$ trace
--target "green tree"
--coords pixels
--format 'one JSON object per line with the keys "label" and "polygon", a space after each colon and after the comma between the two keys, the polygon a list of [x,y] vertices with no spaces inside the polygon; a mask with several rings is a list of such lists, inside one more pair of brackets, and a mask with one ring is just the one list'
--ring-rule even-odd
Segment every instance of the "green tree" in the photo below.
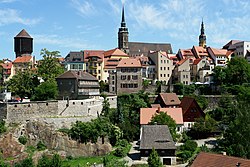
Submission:
{"label": "green tree", "polygon": [[26,97],[30,98],[34,92],[34,89],[39,85],[39,81],[36,75],[29,69],[26,69],[28,70],[18,72],[17,74],[13,76],[7,84],[10,91],[16,95],[18,95],[22,101],[24,97]]}
{"label": "green tree", "polygon": [[45,47],[43,50],[42,48],[40,55],[44,57],[43,58],[38,66],[38,75],[40,76],[46,81],[50,79],[54,79],[59,75],[63,73],[64,71],[63,67],[61,66],[58,60],[59,56],[60,57],[59,53],[61,52],[57,51],[48,51]]}
{"label": "green tree", "polygon": [[147,89],[150,84],[150,81],[148,80],[143,80],[142,84],[143,88],[143,90]]}
{"label": "green tree", "polygon": [[34,165],[32,159],[33,158],[27,158],[18,163],[14,164],[14,167],[34,167]]}
{"label": "green tree", "polygon": [[148,166],[151,167],[162,167],[163,166],[161,160],[160,162],[160,158],[154,148],[153,148],[151,153],[150,154],[148,158]]}
{"label": "green tree", "polygon": [[109,114],[110,108],[110,104],[108,98],[107,100],[107,95],[105,94],[100,95],[104,98],[102,105],[103,105],[103,106],[102,110],[101,115],[107,116]]}
{"label": "green tree", "polygon": [[0,135],[5,132],[6,132],[7,129],[5,125],[5,121],[1,120],[0,123]]}
{"label": "green tree", "polygon": [[100,87],[100,93],[107,92],[109,92],[109,84],[104,82],[102,79],[99,83]]}
{"label": "green tree", "polygon": [[51,163],[51,160],[47,157],[49,156],[43,155],[42,156],[38,161],[37,167],[50,167]]}
{"label": "green tree", "polygon": [[217,85],[223,85],[226,81],[226,77],[227,77],[226,75],[225,68],[218,66],[216,66],[213,71],[213,80],[216,86]]}
{"label": "green tree", "polygon": [[37,101],[41,101],[50,100],[56,99],[56,98],[58,95],[57,83],[55,82],[56,81],[51,79],[41,83],[37,88],[36,86],[33,96],[32,95],[31,100]]}
{"label": "green tree", "polygon": [[177,137],[176,130],[176,124],[175,120],[172,119],[174,118],[172,118],[164,112],[160,112],[159,114],[157,113],[152,117],[149,123],[149,124],[153,125],[154,124],[163,125],[167,125],[174,140],[176,140],[176,135]]}

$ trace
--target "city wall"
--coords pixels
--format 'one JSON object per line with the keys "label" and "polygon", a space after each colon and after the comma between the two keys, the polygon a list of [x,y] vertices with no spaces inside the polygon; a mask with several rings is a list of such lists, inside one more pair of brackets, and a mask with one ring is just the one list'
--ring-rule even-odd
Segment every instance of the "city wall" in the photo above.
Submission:
{"label": "city wall", "polygon": [[[97,118],[99,114],[101,114],[102,109],[103,97],[98,99],[73,100],[46,101],[15,103],[0,103],[0,120],[4,120],[8,123],[21,123],[25,122],[29,120],[42,120],[47,123],[52,124],[57,128],[65,127],[69,127],[73,122],[77,121],[82,121],[86,122],[91,120]],[[117,100],[117,96],[108,97],[111,108],[116,108]]]}

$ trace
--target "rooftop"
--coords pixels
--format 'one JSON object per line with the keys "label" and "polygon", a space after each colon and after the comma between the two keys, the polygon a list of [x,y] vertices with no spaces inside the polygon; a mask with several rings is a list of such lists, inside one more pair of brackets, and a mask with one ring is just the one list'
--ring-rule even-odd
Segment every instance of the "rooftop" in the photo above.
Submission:
{"label": "rooftop", "polygon": [[82,71],[69,70],[57,77],[57,79],[78,79],[85,80],[94,81],[98,81],[95,77],[90,74],[86,72]]}
{"label": "rooftop", "polygon": [[137,68],[142,66],[139,60],[134,58],[129,58],[125,59],[121,59],[117,66],[117,68],[128,67],[132,67]]}
{"label": "rooftop", "polygon": [[32,38],[27,32],[25,29],[21,30],[16,36],[17,37],[28,38]]}

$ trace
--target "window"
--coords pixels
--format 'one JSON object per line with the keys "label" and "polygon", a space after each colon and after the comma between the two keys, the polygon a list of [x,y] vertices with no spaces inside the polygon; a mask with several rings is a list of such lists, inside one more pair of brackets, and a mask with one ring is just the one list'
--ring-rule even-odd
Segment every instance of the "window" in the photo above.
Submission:
{"label": "window", "polygon": [[164,67],[164,70],[166,70],[166,67]]}
{"label": "window", "polygon": [[98,76],[98,80],[100,80],[100,76]]}
{"label": "window", "polygon": [[164,74],[164,77],[166,77],[166,74]]}
{"label": "window", "polygon": [[112,91],[115,91],[114,88],[115,87],[112,87]]}
{"label": "window", "polygon": [[121,80],[126,80],[126,75],[121,75]]}
{"label": "window", "polygon": [[186,75],[186,78],[188,78],[188,75]]}
{"label": "window", "polygon": [[131,76],[129,74],[127,77],[127,80],[131,80]]}
{"label": "window", "polygon": [[183,75],[183,78],[185,78],[185,75]]}
{"label": "window", "polygon": [[112,85],[116,84],[114,83],[116,82],[112,81]]}
{"label": "window", "polygon": [[170,75],[171,74],[166,75],[169,77]]}
{"label": "window", "polygon": [[88,66],[88,63],[86,63],[86,66]]}
{"label": "window", "polygon": [[160,74],[160,77],[162,77],[162,74]]}
{"label": "window", "polygon": [[161,63],[163,63],[163,60],[161,60]]}
{"label": "window", "polygon": [[116,79],[115,78],[115,76],[112,76],[112,80]]}
{"label": "window", "polygon": [[98,70],[98,73],[101,73],[101,70]]}
{"label": "window", "polygon": [[160,70],[162,70],[162,67],[160,67]]}
{"label": "window", "polygon": [[134,80],[138,80],[138,76],[137,75],[133,75],[132,78]]}
{"label": "window", "polygon": [[166,63],[166,60],[164,60],[164,63]]}
{"label": "window", "polygon": [[169,70],[170,70],[169,66],[168,69]]}
{"label": "window", "polygon": [[167,60],[167,63],[169,63],[169,60]]}

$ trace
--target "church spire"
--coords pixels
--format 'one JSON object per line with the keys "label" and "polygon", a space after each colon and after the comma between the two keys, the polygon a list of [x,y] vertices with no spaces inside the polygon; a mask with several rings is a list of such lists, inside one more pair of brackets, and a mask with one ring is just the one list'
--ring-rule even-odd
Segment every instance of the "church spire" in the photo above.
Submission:
{"label": "church spire", "polygon": [[125,19],[124,10],[124,6],[123,4],[122,12],[122,16],[121,27],[126,27]]}
{"label": "church spire", "polygon": [[200,32],[201,30],[199,37],[199,46],[203,46],[201,47],[206,48],[206,38],[204,25],[203,21],[203,17],[202,19],[201,28]]}
{"label": "church spire", "polygon": [[121,27],[119,28],[118,35],[118,48],[122,50],[123,51],[128,54],[129,53],[128,42],[128,28],[126,26],[124,10],[124,6],[123,4],[122,10],[122,14]]}

